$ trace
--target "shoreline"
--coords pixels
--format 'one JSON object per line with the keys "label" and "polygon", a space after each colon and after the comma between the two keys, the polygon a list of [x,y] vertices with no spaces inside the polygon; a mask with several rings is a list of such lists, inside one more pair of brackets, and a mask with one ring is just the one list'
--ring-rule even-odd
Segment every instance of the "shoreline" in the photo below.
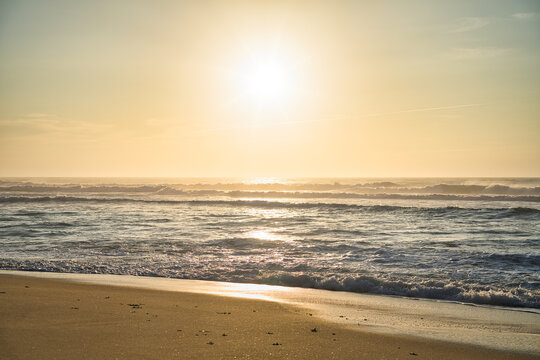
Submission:
{"label": "shoreline", "polygon": [[[328,334],[329,348],[320,348],[318,352],[334,349],[332,354],[326,353],[329,358],[345,358],[351,349],[362,350],[356,342],[367,337],[376,343],[384,342],[385,346],[370,348],[371,358],[398,357],[408,358],[429,353],[428,358],[487,358],[514,358],[519,359],[540,358],[538,321],[540,314],[430,301],[419,301],[375,295],[354,294],[311,289],[291,288],[263,285],[205,282],[198,280],[134,277],[123,275],[98,275],[0,271],[0,297],[4,309],[11,308],[10,313],[2,312],[4,335],[11,334],[13,322],[20,324],[14,328],[23,333],[28,331],[28,323],[16,315],[37,312],[31,308],[44,306],[51,307],[50,311],[40,313],[36,318],[35,325],[41,327],[47,325],[51,313],[60,318],[73,315],[72,307],[83,308],[74,304],[61,310],[51,305],[69,301],[61,293],[67,291],[83,292],[87,297],[95,297],[106,292],[114,293],[120,296],[132,295],[161,298],[161,302],[177,301],[177,305],[184,306],[187,298],[194,299],[201,304],[226,304],[240,310],[249,307],[272,308],[271,315],[259,321],[252,317],[261,315],[264,311],[254,312],[235,325],[238,330],[258,326],[262,323],[279,320],[282,327],[288,331],[296,326],[334,329]],[[303,348],[300,343],[314,341],[311,331],[301,334],[298,330],[288,335],[296,345],[287,350],[289,355],[298,353],[300,357],[316,355]],[[267,357],[273,351],[276,356],[285,356],[280,345],[269,344],[270,348],[252,349],[246,347],[241,351],[233,345],[235,356],[261,350]],[[105,303],[93,308],[103,307],[111,316],[116,317],[123,308],[113,309]],[[398,342],[411,345],[409,353],[403,354],[393,344]],[[210,326],[218,327],[223,325],[223,316],[208,320]],[[208,353],[211,358],[227,358],[229,352],[224,352]],[[337,333],[346,334],[347,341],[332,338],[329,334]],[[40,298],[28,297],[36,288],[43,292]],[[85,315],[94,322],[101,315],[90,312]],[[192,323],[197,323],[202,315],[191,312]],[[491,339],[504,346],[491,346],[482,339]],[[199,351],[205,353],[209,349],[196,347],[197,351],[188,356],[196,357]],[[70,323],[68,327],[84,327],[85,322]],[[104,325],[97,322],[95,331],[104,330]],[[268,334],[262,332],[257,341],[263,341]],[[106,296],[94,299],[101,304]],[[32,283],[29,288],[22,287],[22,283]],[[219,315],[220,310],[216,307],[213,314]],[[6,339],[5,349],[12,342]],[[170,313],[166,317],[174,317],[178,314]],[[43,297],[51,298],[49,304]],[[149,317],[145,323],[153,323]],[[250,330],[243,336],[250,336]],[[316,334],[323,335],[322,329]],[[463,336],[470,341],[462,341]],[[58,294],[57,298],[50,293]],[[81,303],[84,297],[79,296]]]}
{"label": "shoreline", "polygon": [[[258,297],[271,301],[284,302],[290,302],[289,298],[281,295],[290,290],[297,292],[318,292],[328,294],[337,294],[338,298],[342,294],[349,294],[353,296],[395,299],[409,301],[424,301],[429,303],[450,304],[461,306],[469,306],[494,310],[523,312],[540,315],[540,308],[535,308],[520,306],[514,306],[496,305],[455,300],[396,295],[373,293],[365,293],[342,290],[331,290],[320,288],[268,284],[260,283],[238,282],[176,278],[161,276],[96,273],[83,273],[28,270],[14,270],[0,269],[0,275],[10,275],[69,280],[81,282],[119,286],[138,287],[160,290],[215,294],[223,296]],[[272,298],[261,294],[264,293],[272,293]],[[178,282],[174,287],[166,282]]]}

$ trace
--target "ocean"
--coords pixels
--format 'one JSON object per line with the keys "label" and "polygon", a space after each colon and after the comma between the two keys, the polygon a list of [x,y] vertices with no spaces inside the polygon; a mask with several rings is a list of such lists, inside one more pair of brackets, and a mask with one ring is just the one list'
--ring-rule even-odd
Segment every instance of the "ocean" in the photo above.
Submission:
{"label": "ocean", "polygon": [[0,182],[0,269],[73,273],[122,274],[277,285],[444,300],[511,307],[540,308],[540,178],[344,178],[300,179],[132,178],[2,178]]}

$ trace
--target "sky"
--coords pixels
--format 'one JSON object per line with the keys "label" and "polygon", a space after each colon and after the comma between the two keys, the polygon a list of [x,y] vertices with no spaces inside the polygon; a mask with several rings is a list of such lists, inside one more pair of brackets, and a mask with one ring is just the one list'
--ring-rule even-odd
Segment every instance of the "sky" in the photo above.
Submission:
{"label": "sky", "polygon": [[540,1],[436,1],[148,1],[0,0],[0,176],[265,177],[454,177],[539,177],[540,171]]}

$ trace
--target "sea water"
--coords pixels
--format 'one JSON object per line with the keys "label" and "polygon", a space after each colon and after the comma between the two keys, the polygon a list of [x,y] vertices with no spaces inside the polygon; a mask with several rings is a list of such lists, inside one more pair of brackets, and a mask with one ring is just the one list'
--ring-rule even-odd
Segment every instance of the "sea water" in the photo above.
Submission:
{"label": "sea water", "polygon": [[0,269],[80,273],[123,274],[278,285],[445,300],[502,306],[540,308],[540,178],[408,179],[186,179],[5,178],[0,180]]}

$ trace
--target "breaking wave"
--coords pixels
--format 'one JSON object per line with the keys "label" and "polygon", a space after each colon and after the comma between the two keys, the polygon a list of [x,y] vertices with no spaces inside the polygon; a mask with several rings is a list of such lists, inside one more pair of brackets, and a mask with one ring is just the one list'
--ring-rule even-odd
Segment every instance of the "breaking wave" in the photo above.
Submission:
{"label": "breaking wave", "polygon": [[[338,203],[316,202],[309,202],[303,203],[284,201],[270,201],[282,198],[285,200],[306,199],[312,199],[306,196],[296,198],[293,193],[286,196],[272,196],[272,194],[264,194],[268,196],[259,196],[262,194],[246,194],[245,200],[187,200],[175,198],[168,198],[164,199],[156,198],[116,197],[71,196],[8,196],[0,197],[0,203],[30,203],[63,202],[67,203],[72,202],[121,203],[132,202],[164,204],[220,205],[239,206],[280,207],[289,207],[310,208],[319,206],[324,207],[339,207],[343,208],[356,207],[362,208],[367,206],[361,205]],[[509,201],[540,202],[540,197],[507,197],[497,196],[475,197],[460,197],[439,195],[423,196],[411,196],[391,195],[385,194],[381,196],[371,196],[355,197],[361,199],[375,199],[442,200],[495,201]],[[524,213],[534,213],[538,211],[537,209],[524,207],[525,208],[515,208],[514,211]],[[384,210],[397,206],[378,206]],[[313,197],[313,199],[324,199],[324,197]],[[270,199],[268,200],[249,200],[251,199]],[[328,197],[332,199],[335,197]]]}
{"label": "breaking wave", "polygon": [[0,186],[0,192],[37,193],[48,194],[65,193],[144,194],[177,195],[185,195],[194,196],[198,195],[217,196],[223,195],[230,196],[262,196],[266,195],[274,197],[279,196],[284,197],[293,195],[297,197],[352,197],[360,195],[377,194],[413,194],[466,195],[473,196],[492,195],[521,196],[540,196],[540,186],[532,186],[528,187],[497,184],[482,185],[456,184],[450,184],[442,183],[433,185],[415,186],[390,182],[378,182],[358,184],[342,184],[337,182],[332,184],[300,183],[294,183],[284,184],[280,183],[258,184],[232,183],[203,184],[131,185],[85,185],[79,184],[57,185],[26,183]]}
{"label": "breaking wave", "polygon": [[267,284],[352,292],[422,298],[456,301],[490,305],[518,307],[540,308],[540,301],[539,292],[521,288],[509,289],[499,289],[489,286],[477,286],[469,285],[458,282],[448,282],[429,280],[416,280],[411,282],[395,279],[386,279],[370,276],[348,277],[338,277],[324,278],[320,276],[281,274],[262,278],[261,282]]}
{"label": "breaking wave", "polygon": [[17,196],[19,197],[0,197],[0,203],[113,203],[140,203],[172,205],[213,206],[241,207],[297,209],[312,209],[316,208],[325,209],[357,209],[375,212],[407,211],[440,214],[451,212],[460,211],[468,212],[475,211],[491,212],[498,213],[504,216],[523,215],[533,215],[540,214],[540,209],[523,207],[497,208],[463,208],[454,206],[438,207],[422,207],[406,206],[384,205],[368,205],[337,203],[315,202],[301,202],[254,200],[163,200],[147,199],[125,198],[106,198],[84,197],[56,196],[26,197]]}
{"label": "breaking wave", "polygon": [[[179,271],[175,268],[151,266],[114,266],[103,264],[93,264],[82,262],[48,261],[15,261],[7,259],[0,259],[0,269],[11,270],[57,272],[70,272],[96,274],[107,274],[162,277],[261,284],[308,288],[359,293],[374,294],[464,302],[478,304],[514,307],[540,308],[540,290],[528,289],[517,286],[511,289],[487,285],[469,284],[458,281],[445,281],[414,278],[408,280],[388,277],[379,277],[366,275],[360,276],[333,275],[326,277],[314,274],[277,272],[268,274],[255,269],[229,268],[231,269],[220,268],[220,271],[202,272],[191,272]],[[244,243],[242,239],[231,239],[231,241]]]}

